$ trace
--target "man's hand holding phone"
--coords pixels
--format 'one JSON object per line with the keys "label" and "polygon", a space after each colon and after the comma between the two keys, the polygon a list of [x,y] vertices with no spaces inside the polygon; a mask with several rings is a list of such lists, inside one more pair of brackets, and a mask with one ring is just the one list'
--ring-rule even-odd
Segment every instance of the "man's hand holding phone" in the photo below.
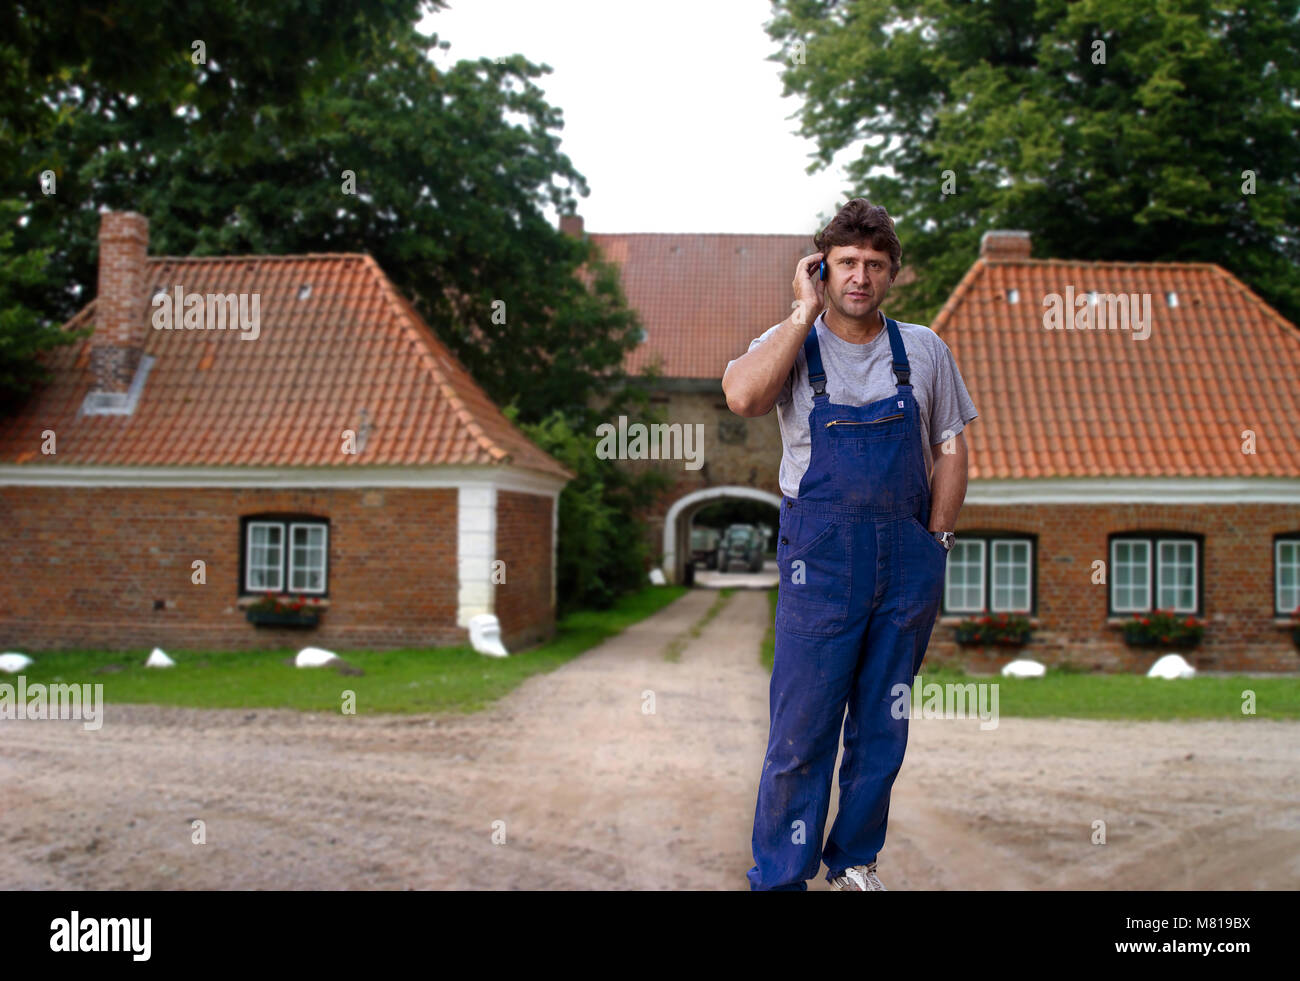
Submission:
{"label": "man's hand holding phone", "polygon": [[820,252],[802,258],[797,265],[792,286],[795,299],[792,304],[791,322],[800,327],[810,327],[823,308],[825,293],[825,285],[820,276],[820,268],[824,255]]}

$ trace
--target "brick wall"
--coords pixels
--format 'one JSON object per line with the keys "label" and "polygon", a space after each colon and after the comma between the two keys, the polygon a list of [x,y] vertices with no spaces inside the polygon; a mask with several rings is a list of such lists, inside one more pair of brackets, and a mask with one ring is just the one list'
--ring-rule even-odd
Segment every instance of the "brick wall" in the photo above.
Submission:
{"label": "brick wall", "polygon": [[497,501],[497,535],[496,558],[505,562],[505,583],[495,585],[494,607],[501,625],[502,637],[507,649],[512,651],[544,640],[554,634],[554,613],[551,603],[552,501],[550,497],[498,490]]}
{"label": "brick wall", "polygon": [[[35,650],[59,648],[215,650],[315,646],[344,649],[391,648],[465,642],[467,632],[456,626],[457,582],[457,492],[453,489],[314,490],[67,488],[0,487],[0,649]],[[265,512],[290,512],[329,517],[329,608],[318,627],[309,629],[253,627],[236,604],[240,554],[240,516]],[[193,560],[206,562],[206,585],[191,584]],[[514,620],[522,630],[532,610]],[[155,600],[165,600],[166,608],[155,611]]]}
{"label": "brick wall", "polygon": [[[1088,668],[1107,671],[1145,671],[1159,654],[1127,647],[1118,628],[1107,624],[1107,587],[1090,583],[1093,560],[1108,560],[1108,534],[1138,529],[1189,532],[1204,536],[1202,597],[1208,625],[1201,647],[1183,656],[1202,670],[1298,671],[1300,658],[1287,630],[1273,623],[1273,535],[1300,530],[1300,509],[1283,504],[1179,505],[1104,505],[964,506],[957,533],[981,530],[1037,534],[1037,624],[1034,641],[1021,652],[956,647],[951,624],[936,625],[926,662],[955,661],[977,671],[992,671],[1018,656],[1030,656],[1052,665],[1068,659]],[[680,461],[624,462],[628,468],[655,466],[671,476],[674,484],[647,515],[647,539],[657,565],[661,559],[663,522],[670,505],[686,494],[708,486],[745,485],[780,495],[776,480],[782,448],[775,413],[744,420],[727,411],[722,394],[673,392],[664,405],[668,422],[705,423],[705,468],[685,471]]]}
{"label": "brick wall", "polygon": [[1274,624],[1273,536],[1300,529],[1300,509],[1283,504],[1107,505],[1069,505],[964,506],[959,517],[957,535],[983,530],[1037,534],[1036,577],[1037,625],[1032,642],[1020,650],[959,648],[953,640],[953,628],[940,621],[932,637],[925,663],[958,662],[975,671],[992,671],[1018,656],[1030,657],[1050,666],[1068,660],[1094,670],[1145,672],[1161,653],[1127,646],[1118,627],[1107,624],[1108,585],[1092,584],[1092,562],[1101,559],[1109,565],[1108,538],[1114,532],[1162,530],[1203,534],[1201,603],[1208,625],[1201,646],[1183,654],[1196,668],[1220,671],[1300,671],[1300,658],[1287,630]]}

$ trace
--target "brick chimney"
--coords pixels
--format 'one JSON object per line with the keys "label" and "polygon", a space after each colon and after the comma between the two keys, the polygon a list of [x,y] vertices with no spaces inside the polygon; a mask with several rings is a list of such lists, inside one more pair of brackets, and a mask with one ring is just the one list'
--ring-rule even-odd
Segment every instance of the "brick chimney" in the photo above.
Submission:
{"label": "brick chimney", "polygon": [[579,215],[564,215],[560,217],[559,230],[563,233],[580,239],[584,233],[584,219]]}
{"label": "brick chimney", "polygon": [[90,364],[95,380],[94,392],[126,395],[141,361],[146,332],[146,304],[148,287],[145,275],[148,240],[148,219],[134,212],[108,212],[102,214],[99,236],[98,292],[95,304],[94,331],[91,340]]}
{"label": "brick chimney", "polygon": [[980,244],[980,256],[987,259],[1000,260],[1022,260],[1031,258],[1031,237],[1029,231],[990,230],[982,236]]}

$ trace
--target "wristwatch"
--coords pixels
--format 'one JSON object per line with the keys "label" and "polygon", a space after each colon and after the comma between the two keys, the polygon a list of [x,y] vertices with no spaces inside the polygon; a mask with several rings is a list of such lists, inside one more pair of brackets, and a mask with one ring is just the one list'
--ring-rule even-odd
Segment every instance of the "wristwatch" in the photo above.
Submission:
{"label": "wristwatch", "polygon": [[955,533],[950,531],[943,532],[932,532],[933,537],[947,550],[950,551],[955,541]]}

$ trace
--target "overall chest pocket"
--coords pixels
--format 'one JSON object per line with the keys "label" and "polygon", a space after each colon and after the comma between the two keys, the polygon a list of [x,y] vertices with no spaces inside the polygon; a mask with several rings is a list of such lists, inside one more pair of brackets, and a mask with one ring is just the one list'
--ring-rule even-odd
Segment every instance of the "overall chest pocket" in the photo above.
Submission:
{"label": "overall chest pocket", "polygon": [[903,438],[907,428],[907,419],[904,411],[900,409],[878,419],[867,420],[847,419],[832,419],[823,424],[825,435],[836,443],[846,440],[866,442],[886,441]]}
{"label": "overall chest pocket", "polygon": [[834,635],[842,630],[847,617],[851,590],[850,529],[847,525],[811,515],[803,515],[787,521],[783,512],[777,556],[780,579],[777,609],[777,626],[793,634],[816,636]]}

